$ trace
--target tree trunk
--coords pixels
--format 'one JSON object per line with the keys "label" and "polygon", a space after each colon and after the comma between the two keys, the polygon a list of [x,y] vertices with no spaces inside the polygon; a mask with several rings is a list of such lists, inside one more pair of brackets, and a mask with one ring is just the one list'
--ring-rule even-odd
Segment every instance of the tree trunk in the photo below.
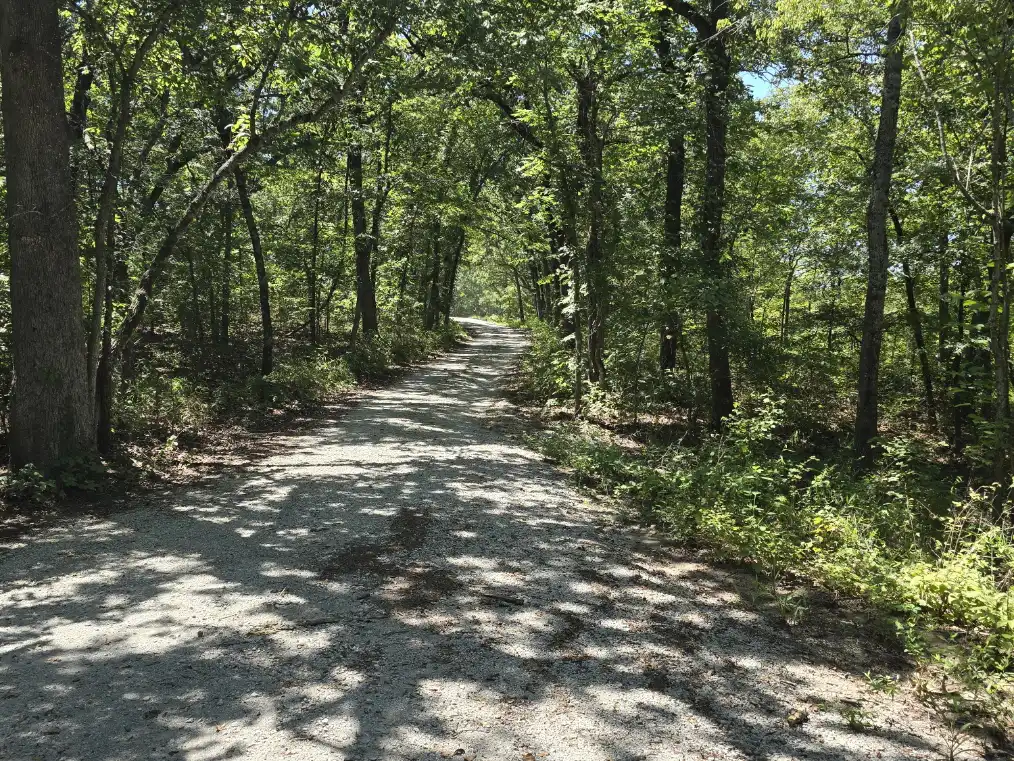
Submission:
{"label": "tree trunk", "polygon": [[868,465],[874,456],[873,441],[878,434],[878,381],[888,269],[887,219],[902,82],[903,50],[900,40],[903,33],[904,17],[897,9],[888,27],[879,125],[874,150],[871,194],[867,210],[868,272],[863,331],[860,358],[855,439],[856,455]]}
{"label": "tree trunk", "polygon": [[663,246],[660,261],[660,277],[663,300],[663,316],[660,328],[660,340],[659,361],[661,371],[673,371],[676,366],[678,336],[682,329],[680,316],[676,309],[675,279],[681,263],[682,206],[685,183],[686,146],[685,135],[681,132],[669,139],[667,152],[666,191],[664,215]]}
{"label": "tree trunk", "polygon": [[924,393],[930,425],[936,429],[937,423],[932,373],[922,329],[921,318],[917,303],[914,280],[907,257],[902,262],[905,283],[909,322],[912,330],[920,365],[924,389]]}
{"label": "tree trunk", "polygon": [[6,161],[7,203],[11,265],[12,347],[15,380],[11,408],[10,454],[14,468],[31,463],[46,473],[66,458],[95,452],[96,441],[86,368],[85,337],[81,318],[82,290],[64,94],[61,41],[57,0],[8,0],[0,5],[0,68]]}
{"label": "tree trunk", "polygon": [[949,284],[950,272],[950,263],[948,259],[949,238],[947,232],[941,235],[940,248],[938,290],[938,361],[942,367],[946,367],[949,358],[950,304]]}
{"label": "tree trunk", "polygon": [[515,286],[519,317],[520,323],[524,324],[526,320],[524,300],[520,277],[516,267],[512,268],[512,273]]}
{"label": "tree trunk", "polygon": [[[932,370],[930,364],[923,333],[921,315],[918,308],[914,281],[907,255],[902,255],[903,276],[905,283],[908,321],[912,330],[920,365],[924,389],[924,395],[930,424],[935,429],[937,425],[935,398],[933,387]],[[895,229],[897,242],[900,248],[904,243],[904,233],[901,221],[897,214],[889,207],[889,212]]]}
{"label": "tree trunk", "polygon": [[[989,321],[990,347],[993,358],[994,390],[994,414],[995,440],[993,444],[993,481],[1005,487],[1002,491],[1005,497],[1009,481],[1010,405],[1010,359],[1009,336],[1010,331],[1008,274],[1009,248],[1011,231],[1009,222],[998,214],[999,220],[994,226],[994,260],[990,288],[990,306]],[[1006,501],[998,495],[996,502],[997,518],[1001,517]]]}
{"label": "tree trunk", "polygon": [[362,148],[358,143],[349,148],[348,157],[352,196],[352,208],[354,243],[356,266],[356,308],[360,315],[363,335],[368,339],[378,333],[378,321],[376,297],[371,265],[372,241],[367,229],[367,221],[363,185]]}
{"label": "tree trunk", "polygon": [[103,315],[107,288],[109,253],[106,249],[107,229],[114,219],[120,179],[123,151],[128,128],[132,115],[132,105],[134,85],[144,61],[166,24],[172,3],[165,8],[161,17],[139,45],[133,56],[130,66],[119,83],[116,116],[109,121],[116,127],[110,138],[110,154],[99,199],[98,211],[93,230],[94,244],[95,276],[93,288],[91,317],[87,349],[87,366],[89,393],[94,402],[97,384],[96,377],[101,349]]}
{"label": "tree trunk", "polygon": [[783,291],[780,325],[780,340],[783,346],[787,343],[789,330],[791,307],[791,296],[793,283],[797,265],[797,261],[794,257],[790,264],[790,268],[787,275]]}
{"label": "tree trunk", "polygon": [[108,241],[107,246],[109,264],[112,271],[112,282],[105,292],[104,316],[100,356],[96,370],[95,396],[94,401],[96,434],[98,450],[103,454],[110,454],[113,446],[112,437],[113,428],[112,413],[113,385],[111,362],[112,338],[112,330],[114,318],[114,291],[117,299],[122,295],[122,284],[126,277],[126,262],[115,263],[113,239],[115,234],[115,219],[110,219],[107,234]]}
{"label": "tree trunk", "polygon": [[[964,426],[970,410],[970,398],[965,380],[965,359],[968,352],[967,347],[964,352],[958,351],[953,352],[951,363],[951,400],[953,416],[953,435],[951,446],[956,452],[960,452],[963,447],[962,441]],[[959,299],[957,303],[956,326],[956,345],[964,344],[965,332],[965,302],[969,283],[967,275],[963,274],[960,283]]]}
{"label": "tree trunk", "polygon": [[[575,315],[573,320],[574,340],[574,365],[573,394],[575,413],[575,418],[579,418],[583,413],[584,389],[584,363],[582,357],[582,332],[580,316],[575,308]],[[581,291],[581,275],[577,257],[571,257],[571,280],[575,302],[575,307]]]}
{"label": "tree trunk", "polygon": [[259,301],[262,331],[261,376],[270,375],[273,369],[273,328],[270,305],[270,290],[261,241],[249,194],[244,169],[237,167],[234,173],[239,199],[246,223],[254,258],[259,290]]}
{"label": "tree trunk", "polygon": [[320,235],[319,219],[320,207],[320,199],[322,187],[323,164],[318,165],[314,196],[314,212],[311,239],[311,259],[307,274],[308,308],[308,321],[310,332],[310,341],[312,346],[316,346],[318,342],[319,311],[317,301],[317,264],[319,255]]}
{"label": "tree trunk", "polygon": [[232,266],[231,255],[233,246],[232,242],[233,224],[233,211],[231,203],[226,201],[222,209],[224,229],[223,256],[223,266],[221,290],[221,323],[219,336],[222,346],[228,346],[230,338],[230,313]]}
{"label": "tree trunk", "polygon": [[587,355],[589,381],[595,383],[605,383],[605,363],[604,359],[607,300],[607,282],[603,238],[604,216],[604,180],[602,172],[603,146],[598,127],[598,85],[594,71],[589,71],[577,79],[578,99],[577,125],[579,145],[586,177],[588,213],[588,234],[585,249],[585,265],[587,281],[588,322]]}
{"label": "tree trunk", "polygon": [[1004,38],[1002,47],[1003,55],[996,72],[993,85],[994,90],[990,111],[992,134],[990,162],[991,166],[993,255],[992,276],[990,282],[989,331],[994,376],[994,402],[993,481],[1001,486],[994,499],[994,516],[999,522],[1007,508],[1007,498],[1010,488],[1010,313],[1009,268],[1012,221],[1007,217],[1008,169],[1008,151],[1007,144],[1011,104],[1010,93],[1010,19],[1007,20],[1008,31]]}
{"label": "tree trunk", "polygon": [[711,422],[713,429],[721,428],[726,417],[732,413],[734,407],[726,312],[726,303],[730,296],[731,281],[728,264],[723,260],[722,247],[727,159],[728,91],[731,79],[732,62],[725,43],[725,36],[717,32],[719,24],[730,16],[727,2],[712,3],[712,24],[716,32],[701,35],[706,57],[707,79],[705,91],[706,133],[706,167],[700,219],[701,229],[701,250],[704,272],[711,285],[706,311],[706,331],[708,340],[709,372],[712,399]]}
{"label": "tree trunk", "polygon": [[440,308],[440,278],[442,258],[441,253],[441,223],[439,218],[434,221],[431,270],[429,278],[429,292],[425,299],[424,318],[424,329],[431,330],[435,327]]}
{"label": "tree trunk", "polygon": [[[661,252],[659,277],[662,297],[661,322],[659,329],[659,368],[664,372],[670,372],[676,368],[679,336],[682,331],[682,318],[677,308],[677,291],[674,281],[681,265],[682,208],[685,185],[686,159],[686,137],[681,123],[676,132],[668,138],[666,156],[666,192],[664,204],[663,243]],[[679,79],[672,53],[670,41],[672,28],[670,13],[662,13],[660,17],[661,27],[656,47],[662,69],[670,76],[674,86]]]}
{"label": "tree trunk", "polygon": [[200,297],[195,268],[195,264],[193,254],[191,248],[186,248],[186,256],[188,268],[188,279],[191,291],[190,316],[194,330],[194,337],[197,343],[199,351],[203,352],[204,348],[204,336],[203,323],[201,313]]}
{"label": "tree trunk", "polygon": [[466,229],[460,226],[455,228],[454,246],[449,250],[444,269],[444,281],[440,307],[445,327],[449,324],[450,315],[453,308],[454,292],[456,285],[456,279],[466,240]]}

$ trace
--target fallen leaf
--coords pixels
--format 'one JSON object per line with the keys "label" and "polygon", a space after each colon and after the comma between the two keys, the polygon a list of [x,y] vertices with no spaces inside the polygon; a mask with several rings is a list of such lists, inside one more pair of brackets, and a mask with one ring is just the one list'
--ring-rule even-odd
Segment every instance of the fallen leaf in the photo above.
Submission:
{"label": "fallen leaf", "polygon": [[798,709],[792,711],[787,715],[786,720],[789,727],[797,727],[809,721],[809,716],[806,710]]}

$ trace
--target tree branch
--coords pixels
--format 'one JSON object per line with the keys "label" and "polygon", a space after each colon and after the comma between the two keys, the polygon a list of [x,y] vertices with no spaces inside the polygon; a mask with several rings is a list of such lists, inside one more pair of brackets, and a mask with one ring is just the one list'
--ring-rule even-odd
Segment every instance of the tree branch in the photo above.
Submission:
{"label": "tree branch", "polygon": [[990,216],[991,212],[972,195],[970,189],[961,181],[960,172],[955,161],[948,150],[945,129],[939,106],[930,87],[920,60],[914,34],[910,31],[909,33],[916,69],[933,109],[937,128],[939,144],[944,160],[951,172],[951,178],[963,197],[980,213],[985,216]]}

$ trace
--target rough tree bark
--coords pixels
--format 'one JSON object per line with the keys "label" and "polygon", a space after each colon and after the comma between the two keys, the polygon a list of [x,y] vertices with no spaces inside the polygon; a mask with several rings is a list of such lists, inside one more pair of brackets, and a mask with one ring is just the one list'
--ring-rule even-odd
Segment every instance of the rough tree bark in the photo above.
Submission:
{"label": "rough tree bark", "polygon": [[85,338],[81,317],[82,289],[69,150],[70,131],[66,122],[60,28],[57,0],[8,0],[0,4],[0,71],[6,160],[7,206],[11,263],[12,344],[15,384],[11,408],[10,454],[14,468],[31,463],[47,473],[66,458],[94,452],[96,442],[86,369]]}

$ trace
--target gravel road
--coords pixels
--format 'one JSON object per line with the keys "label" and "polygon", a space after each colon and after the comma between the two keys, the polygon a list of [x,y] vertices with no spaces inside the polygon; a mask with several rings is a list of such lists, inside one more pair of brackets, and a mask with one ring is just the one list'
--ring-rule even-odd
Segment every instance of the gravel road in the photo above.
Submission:
{"label": "gravel road", "polygon": [[939,758],[947,735],[912,699],[870,691],[860,675],[872,657],[859,637],[810,635],[744,600],[742,576],[658,546],[614,523],[614,508],[573,491],[565,477],[494,424],[503,404],[497,387],[525,344],[521,333],[472,321],[473,341],[386,389],[368,392],[345,417],[303,434],[270,439],[277,454],[197,487],[116,514],[63,521],[0,545],[0,759],[13,760],[393,760],[454,758],[499,761]]}

